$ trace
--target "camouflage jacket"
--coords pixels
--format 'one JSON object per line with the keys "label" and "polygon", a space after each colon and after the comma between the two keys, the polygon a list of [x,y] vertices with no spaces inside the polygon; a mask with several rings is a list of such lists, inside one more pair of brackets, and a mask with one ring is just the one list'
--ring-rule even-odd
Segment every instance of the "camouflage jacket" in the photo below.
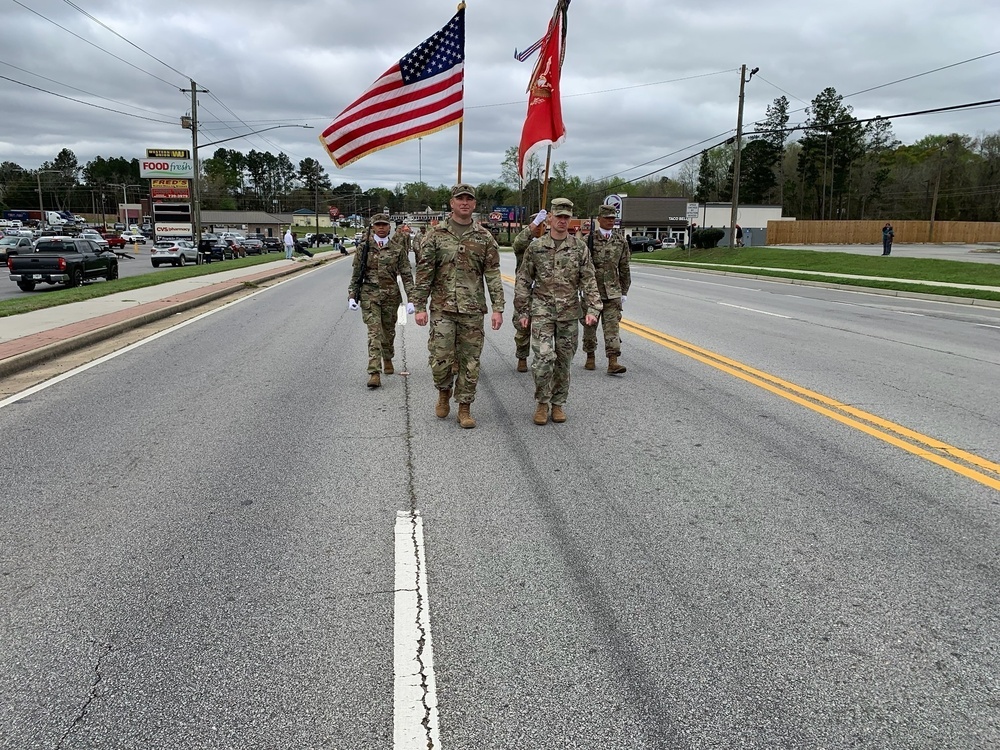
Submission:
{"label": "camouflage jacket", "polygon": [[516,277],[514,306],[519,316],[555,320],[575,320],[581,317],[581,293],[587,306],[586,314],[597,316],[603,308],[595,277],[595,273],[585,241],[571,235],[566,238],[557,251],[555,240],[547,234],[531,242],[527,249]]}
{"label": "camouflage jacket", "polygon": [[[412,300],[414,290],[412,269],[406,250],[405,236],[399,233],[393,236],[384,248],[380,248],[374,239],[367,232],[354,253],[353,269],[348,296],[360,301],[358,294],[360,284],[362,296],[378,291],[382,300],[389,301],[401,301],[397,276],[401,277],[407,300]],[[367,266],[364,279],[360,279],[361,265],[366,243],[368,247]]]}
{"label": "camouflage jacket", "polygon": [[422,236],[413,301],[417,311],[426,311],[428,296],[432,310],[465,314],[487,312],[483,282],[484,278],[489,291],[493,313],[503,312],[505,303],[499,264],[499,248],[492,234],[476,222],[460,236],[454,235],[446,222],[429,230]]}
{"label": "camouflage jacket", "polygon": [[533,234],[531,225],[529,224],[520,231],[513,241],[512,246],[516,262],[515,270],[520,268],[525,251],[532,241],[537,238]]}
{"label": "camouflage jacket", "polygon": [[630,252],[628,244],[621,232],[615,229],[606,240],[598,228],[593,231],[593,247],[591,251],[591,257],[595,270],[597,284],[602,300],[616,299],[627,294],[631,283],[630,268]]}

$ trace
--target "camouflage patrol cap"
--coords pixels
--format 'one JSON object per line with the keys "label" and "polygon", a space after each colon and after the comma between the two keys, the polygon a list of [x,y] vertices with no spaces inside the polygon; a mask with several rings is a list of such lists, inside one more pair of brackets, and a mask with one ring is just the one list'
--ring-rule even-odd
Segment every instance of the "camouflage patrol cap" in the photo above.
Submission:
{"label": "camouflage patrol cap", "polygon": [[380,223],[387,224],[391,224],[390,219],[388,215],[384,213],[380,213],[373,215],[370,222],[372,225]]}
{"label": "camouflage patrol cap", "polygon": [[573,202],[566,198],[554,198],[551,203],[551,209],[549,213],[554,216],[568,216],[572,217],[573,213]]}
{"label": "camouflage patrol cap", "polygon": [[600,218],[608,218],[606,217],[617,218],[617,210],[615,206],[608,204],[604,204],[599,207],[598,216]]}
{"label": "camouflage patrol cap", "polygon": [[461,195],[468,195],[474,199],[476,198],[475,187],[465,183],[461,183],[452,187],[451,192],[451,197],[457,197]]}

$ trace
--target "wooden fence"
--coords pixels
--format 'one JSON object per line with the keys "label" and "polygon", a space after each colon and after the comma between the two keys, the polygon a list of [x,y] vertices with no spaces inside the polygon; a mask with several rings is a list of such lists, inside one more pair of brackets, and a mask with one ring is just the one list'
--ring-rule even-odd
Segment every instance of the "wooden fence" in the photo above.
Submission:
{"label": "wooden fence", "polygon": [[[790,221],[772,220],[767,223],[767,245],[809,244],[866,244],[881,245],[882,231],[885,221]],[[1000,222],[964,222],[938,221],[934,223],[932,237],[930,221],[910,221],[890,222],[894,230],[894,241],[898,243],[959,243],[1000,242]]]}

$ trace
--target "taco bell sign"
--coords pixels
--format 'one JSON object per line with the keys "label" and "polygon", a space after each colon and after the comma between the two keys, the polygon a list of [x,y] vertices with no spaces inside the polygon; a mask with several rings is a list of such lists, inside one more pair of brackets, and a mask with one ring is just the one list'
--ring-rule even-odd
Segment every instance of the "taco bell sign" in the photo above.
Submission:
{"label": "taco bell sign", "polygon": [[145,158],[140,160],[140,177],[144,179],[161,178],[185,179],[192,180],[194,169],[192,159]]}

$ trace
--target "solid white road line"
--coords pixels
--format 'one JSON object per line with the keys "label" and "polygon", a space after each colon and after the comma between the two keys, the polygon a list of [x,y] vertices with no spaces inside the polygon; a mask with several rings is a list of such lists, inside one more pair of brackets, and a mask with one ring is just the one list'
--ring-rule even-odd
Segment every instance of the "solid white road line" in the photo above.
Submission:
{"label": "solid white road line", "polygon": [[429,746],[439,750],[438,719],[423,534],[421,515],[398,510],[394,529],[395,551],[394,657],[394,750],[426,750]]}
{"label": "solid white road line", "polygon": [[769,316],[782,318],[785,319],[792,319],[788,316],[779,314],[742,306],[719,302],[719,305],[742,310],[753,312]]}

